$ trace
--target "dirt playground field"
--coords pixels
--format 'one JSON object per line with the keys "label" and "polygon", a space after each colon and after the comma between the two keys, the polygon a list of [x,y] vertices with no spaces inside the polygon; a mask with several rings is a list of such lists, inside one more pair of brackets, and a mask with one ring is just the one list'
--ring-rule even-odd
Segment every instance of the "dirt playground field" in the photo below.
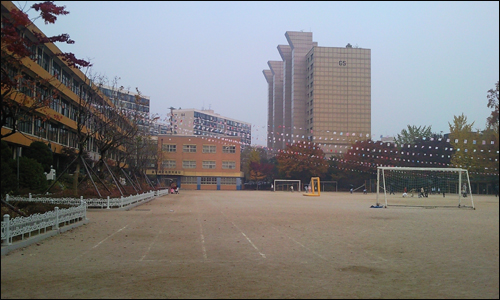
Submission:
{"label": "dirt playground field", "polygon": [[179,194],[165,196],[126,211],[114,210],[88,210],[89,223],[1,257],[1,298],[113,298],[118,299],[139,298],[394,298],[499,299],[499,198],[492,196],[474,196],[475,210],[460,208],[414,208],[406,207],[370,208],[376,201],[376,194],[322,193],[320,197],[305,197],[301,193],[261,191],[183,191]]}

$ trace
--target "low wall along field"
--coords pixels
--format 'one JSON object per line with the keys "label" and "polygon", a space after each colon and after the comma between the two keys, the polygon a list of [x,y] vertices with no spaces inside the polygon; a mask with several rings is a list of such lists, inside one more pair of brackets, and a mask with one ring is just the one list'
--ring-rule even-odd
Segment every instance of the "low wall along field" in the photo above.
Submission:
{"label": "low wall along field", "polygon": [[301,192],[241,191],[201,191],[181,190],[179,194],[164,196],[128,210],[90,209],[87,213],[87,224],[21,249],[14,250],[1,258],[1,298],[400,298],[499,298],[499,198],[492,196],[473,196],[476,210],[453,208],[417,208],[405,207],[369,208],[376,203],[375,193],[323,193],[318,197],[304,197]]}

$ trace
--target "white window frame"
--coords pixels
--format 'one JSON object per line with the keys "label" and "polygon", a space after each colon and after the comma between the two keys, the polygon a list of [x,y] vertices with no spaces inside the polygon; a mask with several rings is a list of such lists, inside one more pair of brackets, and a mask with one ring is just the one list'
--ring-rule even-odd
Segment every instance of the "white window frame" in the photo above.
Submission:
{"label": "white window frame", "polygon": [[202,168],[205,169],[215,169],[216,167],[216,161],[212,160],[204,160],[202,163]]}
{"label": "white window frame", "polygon": [[223,146],[223,151],[221,152],[226,153],[236,153],[236,146],[234,145],[223,145],[222,148]]}
{"label": "white window frame", "polygon": [[167,160],[163,160],[162,163],[162,167],[168,169],[175,169],[176,167],[176,160],[173,160],[169,159]]}
{"label": "white window frame", "polygon": [[176,146],[178,145],[174,144],[163,144],[162,147],[162,151],[169,152],[169,153],[176,152]]}
{"label": "white window frame", "polygon": [[184,144],[183,147],[183,152],[186,153],[196,153],[197,147],[197,145],[195,144]]}
{"label": "white window frame", "polygon": [[[183,160],[182,165],[183,168],[186,169],[195,169],[196,167],[196,160]],[[193,164],[194,162],[194,166]]]}
{"label": "white window frame", "polygon": [[234,161],[222,161],[222,169],[236,169],[236,162]]}
{"label": "white window frame", "polygon": [[206,144],[208,145],[203,145],[203,149],[202,153],[216,153],[216,145],[210,145]]}

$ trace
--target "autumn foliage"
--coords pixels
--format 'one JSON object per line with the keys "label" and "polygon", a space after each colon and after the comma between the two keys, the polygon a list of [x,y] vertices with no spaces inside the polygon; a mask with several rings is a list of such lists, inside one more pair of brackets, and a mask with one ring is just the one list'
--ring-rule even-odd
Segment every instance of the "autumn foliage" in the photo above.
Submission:
{"label": "autumn foliage", "polygon": [[322,149],[317,144],[305,141],[301,141],[288,146],[287,146],[285,150],[281,151],[276,157],[278,164],[278,169],[281,178],[292,179],[299,179],[307,183],[311,177],[321,177],[325,175],[328,169],[328,165],[324,158],[325,155]]}

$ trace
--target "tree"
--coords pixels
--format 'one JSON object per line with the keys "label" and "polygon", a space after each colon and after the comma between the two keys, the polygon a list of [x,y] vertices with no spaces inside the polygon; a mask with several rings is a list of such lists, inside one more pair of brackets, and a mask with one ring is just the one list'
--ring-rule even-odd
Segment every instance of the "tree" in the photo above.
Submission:
{"label": "tree", "polygon": [[414,144],[417,140],[421,140],[429,138],[432,136],[431,126],[427,127],[428,126],[423,126],[407,125],[408,130],[404,129],[401,132],[401,134],[397,134],[397,136],[394,141],[398,144]]}
{"label": "tree", "polygon": [[[126,144],[126,151],[120,153],[124,156],[124,160],[128,166],[129,171],[137,177],[142,179],[147,169],[152,168],[158,173],[158,169],[163,170],[163,164],[162,162],[168,158],[168,153],[161,149],[163,145],[158,145],[158,141],[152,139],[151,135],[141,131],[137,136]],[[122,164],[122,170],[125,165],[126,164]],[[156,178],[158,178],[158,174],[156,173]]]}
{"label": "tree", "polygon": [[498,137],[499,127],[499,81],[497,81],[496,85],[496,89],[492,89],[488,90],[488,94],[487,96],[488,102],[487,107],[493,109],[490,116],[487,119],[487,126],[492,129],[496,132]]}
{"label": "tree", "polygon": [[250,161],[249,169],[250,171],[250,180],[258,182],[261,181],[266,181],[271,180],[274,174],[274,165],[271,163],[265,162],[261,162],[260,160],[258,161]]}
{"label": "tree", "polygon": [[278,153],[276,157],[278,164],[278,170],[280,174],[279,176],[288,179],[299,179],[304,182],[309,182],[311,177],[322,177],[328,171],[328,166],[324,159],[325,154],[321,148],[315,143],[300,141],[286,147],[286,149]]}
{"label": "tree", "polygon": [[41,164],[45,172],[49,173],[52,166],[53,168],[53,154],[51,150],[44,142],[38,141],[33,141],[29,147],[24,149],[23,156],[34,159]]}
{"label": "tree", "polygon": [[20,189],[26,188],[38,192],[43,192],[47,187],[47,181],[46,177],[44,173],[43,167],[40,163],[33,159],[25,157],[20,157],[19,160],[20,167],[19,180],[19,185]]}
{"label": "tree", "polygon": [[1,161],[0,168],[1,166],[1,182],[0,180],[1,188],[1,198],[4,199],[5,195],[14,191],[18,189],[16,187],[17,183],[16,172],[14,168],[16,161],[12,158],[13,156],[12,152],[8,145],[5,141],[1,141],[1,153],[0,157]]}
{"label": "tree", "polygon": [[487,96],[488,102],[488,107],[493,109],[490,116],[487,119],[487,124],[488,128],[484,131],[485,137],[483,140],[491,140],[489,148],[482,151],[487,156],[484,159],[486,165],[485,170],[496,173],[496,181],[498,185],[498,177],[499,147],[499,82],[498,80],[496,84],[496,89],[490,89]]}
{"label": "tree", "polygon": [[[57,36],[47,37],[37,29],[33,22],[38,18],[42,18],[46,24],[54,24],[58,16],[70,14],[63,6],[56,6],[51,0],[41,3],[34,4],[30,7],[41,14],[37,18],[30,19],[26,13],[14,6],[9,2],[2,2],[2,6],[6,5],[11,11],[7,18],[2,16],[1,39],[1,79],[0,124],[2,128],[6,126],[12,130],[1,132],[0,139],[15,134],[18,130],[18,124],[26,116],[34,116],[44,120],[54,117],[42,109],[47,107],[52,100],[58,97],[58,87],[62,85],[55,76],[45,78],[25,72],[37,57],[36,52],[39,45],[60,42],[71,44],[75,43],[68,34],[62,34]],[[73,53],[57,53],[59,57],[71,67],[78,68],[92,66],[88,61],[77,59]]]}
{"label": "tree", "polygon": [[453,124],[449,123],[450,135],[450,145],[454,148],[454,152],[451,159],[451,164],[455,167],[460,167],[470,169],[476,166],[474,163],[473,157],[469,155],[475,151],[477,147],[471,142],[478,139],[477,133],[473,132],[473,126],[475,122],[468,124],[467,121],[467,117],[463,113],[459,116],[454,116]]}
{"label": "tree", "polygon": [[[241,163],[241,170],[244,174],[246,180],[256,180],[255,178],[257,169],[259,169],[259,173],[262,169],[260,166],[261,163],[267,163],[268,161],[267,157],[267,153],[265,149],[260,147],[247,146],[242,150],[240,159]],[[258,163],[252,165],[257,168],[256,170],[255,168],[252,176],[251,172],[252,170],[251,165],[252,161]],[[272,174],[269,174],[268,177],[272,177]]]}
{"label": "tree", "polygon": [[365,183],[369,178],[375,178],[378,166],[394,166],[398,162],[396,158],[397,154],[397,149],[393,143],[380,142],[376,142],[369,140],[358,141],[351,145],[345,154],[339,157],[331,157],[329,163],[329,176],[331,180],[338,182],[338,187],[342,189],[347,189],[351,187],[358,187]]}
{"label": "tree", "polygon": [[[138,150],[133,142],[137,140],[138,134],[149,135],[149,132],[140,132],[138,124],[144,123],[147,116],[142,112],[137,109],[129,109],[117,106],[117,105],[124,95],[124,86],[118,87],[118,78],[115,76],[111,89],[110,101],[115,105],[111,105],[102,99],[100,104],[94,104],[94,114],[95,142],[100,155],[97,165],[98,169],[107,171],[101,174],[102,177],[110,177],[117,186],[119,183],[117,176],[111,172],[110,163],[117,172],[125,165],[125,160],[128,155],[124,155],[124,153],[132,155],[137,154]],[[136,106],[141,100],[141,92],[136,88],[137,93],[134,97]],[[101,81],[97,84],[102,92],[102,87],[106,81],[101,77]],[[118,158],[114,163],[109,158],[113,152]],[[107,172],[108,168],[110,172]]]}

